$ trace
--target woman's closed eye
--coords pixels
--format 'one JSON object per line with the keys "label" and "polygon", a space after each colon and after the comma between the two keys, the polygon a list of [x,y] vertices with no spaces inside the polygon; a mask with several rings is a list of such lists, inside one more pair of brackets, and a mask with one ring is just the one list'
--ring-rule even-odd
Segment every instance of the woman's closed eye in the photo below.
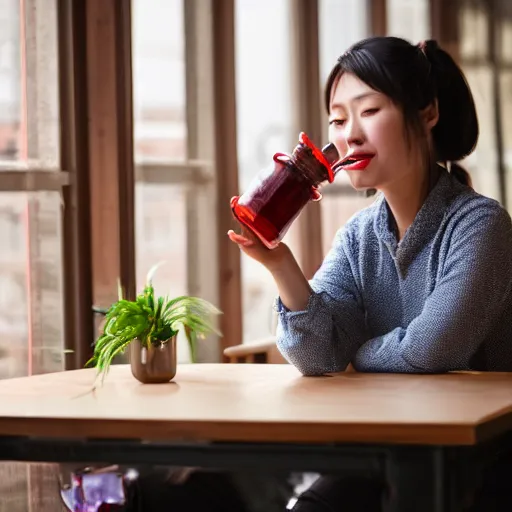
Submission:
{"label": "woman's closed eye", "polygon": [[[361,116],[364,117],[368,117],[373,115],[379,112],[381,108],[377,107],[373,107],[375,108],[369,108],[362,111]],[[346,122],[346,119],[337,118],[330,121],[329,120],[329,124],[332,125],[339,127],[343,126]]]}
{"label": "woman's closed eye", "polygon": [[375,114],[381,109],[377,107],[373,108],[365,109],[362,113],[363,116],[370,116]]}

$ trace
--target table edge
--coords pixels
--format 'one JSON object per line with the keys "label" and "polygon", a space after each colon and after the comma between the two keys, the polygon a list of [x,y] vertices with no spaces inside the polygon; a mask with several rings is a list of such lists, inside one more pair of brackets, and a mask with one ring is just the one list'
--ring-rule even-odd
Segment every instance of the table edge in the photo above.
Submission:
{"label": "table edge", "polygon": [[[304,422],[298,423],[288,422],[270,423],[266,421],[204,421],[186,420],[174,421],[156,420],[149,422],[145,420],[69,418],[57,418],[32,417],[28,418],[10,417],[1,417],[0,422],[0,436],[18,436],[60,438],[123,439],[141,439],[149,441],[228,442],[325,444],[334,443],[417,445],[473,445],[489,437],[490,429],[478,431],[476,426],[468,424],[436,425],[430,424],[397,424],[385,425],[357,423],[348,424]],[[496,436],[503,432],[498,424],[493,427],[492,435]]]}

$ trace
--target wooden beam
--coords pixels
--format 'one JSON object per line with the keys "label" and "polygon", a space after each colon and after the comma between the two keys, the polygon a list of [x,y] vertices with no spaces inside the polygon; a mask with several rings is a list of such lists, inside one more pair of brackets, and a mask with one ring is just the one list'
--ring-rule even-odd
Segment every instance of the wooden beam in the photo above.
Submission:
{"label": "wooden beam", "polygon": [[89,140],[93,287],[94,304],[107,306],[117,299],[117,281],[119,277],[127,297],[133,299],[135,295],[134,215],[133,192],[134,182],[133,159],[133,143],[131,81],[131,34],[130,3],[123,0],[86,0],[88,92]]}
{"label": "wooden beam", "polygon": [[116,299],[116,279],[120,276],[119,189],[119,164],[117,151],[118,133],[116,114],[116,91],[115,6],[113,0],[86,0],[87,40],[88,95],[90,180],[91,208],[92,263],[93,267],[93,295],[94,303],[101,306],[107,306]]}
{"label": "wooden beam", "polygon": [[220,308],[223,312],[220,325],[223,336],[220,341],[220,350],[240,343],[242,339],[241,265],[239,248],[228,239],[227,232],[234,225],[229,205],[231,197],[238,194],[238,175],[235,84],[235,24],[234,0],[212,0],[213,72],[213,95],[215,136],[215,167],[217,175],[217,215],[218,261]]}
{"label": "wooden beam", "polygon": [[1,177],[0,186],[0,191],[52,191],[61,192],[64,187],[69,185],[70,181],[70,175],[65,171],[54,171],[32,169],[28,171],[16,170],[17,166],[13,166],[7,170],[2,169],[3,166],[0,166]]}
{"label": "wooden beam", "polygon": [[450,54],[456,61],[460,61],[460,39],[459,22],[460,0],[430,0],[430,12],[431,38],[436,40],[440,46]]}
{"label": "wooden beam", "polygon": [[388,31],[387,25],[387,0],[368,0],[369,19],[369,33],[373,36],[386,36]]}
{"label": "wooden beam", "polygon": [[127,296],[134,299],[137,293],[136,286],[136,264],[135,201],[134,139],[133,118],[132,63],[132,34],[131,1],[123,0],[116,0],[114,4],[115,14],[115,22],[116,82],[115,88],[116,102],[117,139],[118,183],[119,207],[119,241],[120,279]]}
{"label": "wooden beam", "polygon": [[[187,294],[199,296],[222,308],[227,306],[221,306],[220,289],[222,283],[222,271],[219,267],[219,244],[225,243],[227,237],[218,231],[217,212],[218,207],[217,192],[217,172],[215,167],[216,137],[216,128],[214,120],[214,81],[212,5],[211,0],[183,0],[185,43],[187,146],[187,161],[182,163],[182,170],[175,164],[172,172],[168,168],[167,179],[179,178],[186,194],[186,202],[187,244],[186,248],[187,268]],[[198,343],[198,362],[217,362],[222,360],[222,350],[220,346],[220,338],[213,333]],[[147,165],[147,178],[153,172]],[[224,297],[221,303],[228,304],[230,300]],[[234,333],[233,339],[237,339],[238,334]]]}
{"label": "wooden beam", "polygon": [[68,170],[70,177],[70,186],[64,188],[62,194],[64,207],[62,218],[63,247],[64,346],[69,352],[65,354],[65,370],[82,368],[91,355],[91,344],[93,340],[92,307],[92,268],[90,227],[89,162],[87,121],[88,113],[87,96],[85,0],[59,0],[58,5],[59,75],[61,138],[60,151],[61,166]]}

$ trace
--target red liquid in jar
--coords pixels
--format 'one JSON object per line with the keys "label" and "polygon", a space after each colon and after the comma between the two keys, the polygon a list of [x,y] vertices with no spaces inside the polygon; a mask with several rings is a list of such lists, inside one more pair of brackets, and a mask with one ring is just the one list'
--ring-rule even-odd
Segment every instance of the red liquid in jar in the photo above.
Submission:
{"label": "red liquid in jar", "polygon": [[231,204],[232,211],[237,220],[253,231],[268,248],[272,249],[277,246],[293,222],[313,196],[313,188],[325,181],[333,182],[334,174],[330,165],[338,158],[337,152],[332,145],[326,146],[322,152],[312,144],[305,134],[301,134],[299,143],[291,156],[285,159],[275,157],[275,164],[273,172],[263,177],[260,181],[255,183],[250,190],[241,196],[233,198]]}

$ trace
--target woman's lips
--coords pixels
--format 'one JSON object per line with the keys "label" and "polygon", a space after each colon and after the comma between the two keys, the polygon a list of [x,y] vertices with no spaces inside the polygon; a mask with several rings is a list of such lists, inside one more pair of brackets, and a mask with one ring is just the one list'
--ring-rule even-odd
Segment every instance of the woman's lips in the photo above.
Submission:
{"label": "woman's lips", "polygon": [[346,164],[342,166],[344,170],[364,170],[367,168],[371,161],[373,157],[363,157],[365,158],[357,159],[355,162]]}

